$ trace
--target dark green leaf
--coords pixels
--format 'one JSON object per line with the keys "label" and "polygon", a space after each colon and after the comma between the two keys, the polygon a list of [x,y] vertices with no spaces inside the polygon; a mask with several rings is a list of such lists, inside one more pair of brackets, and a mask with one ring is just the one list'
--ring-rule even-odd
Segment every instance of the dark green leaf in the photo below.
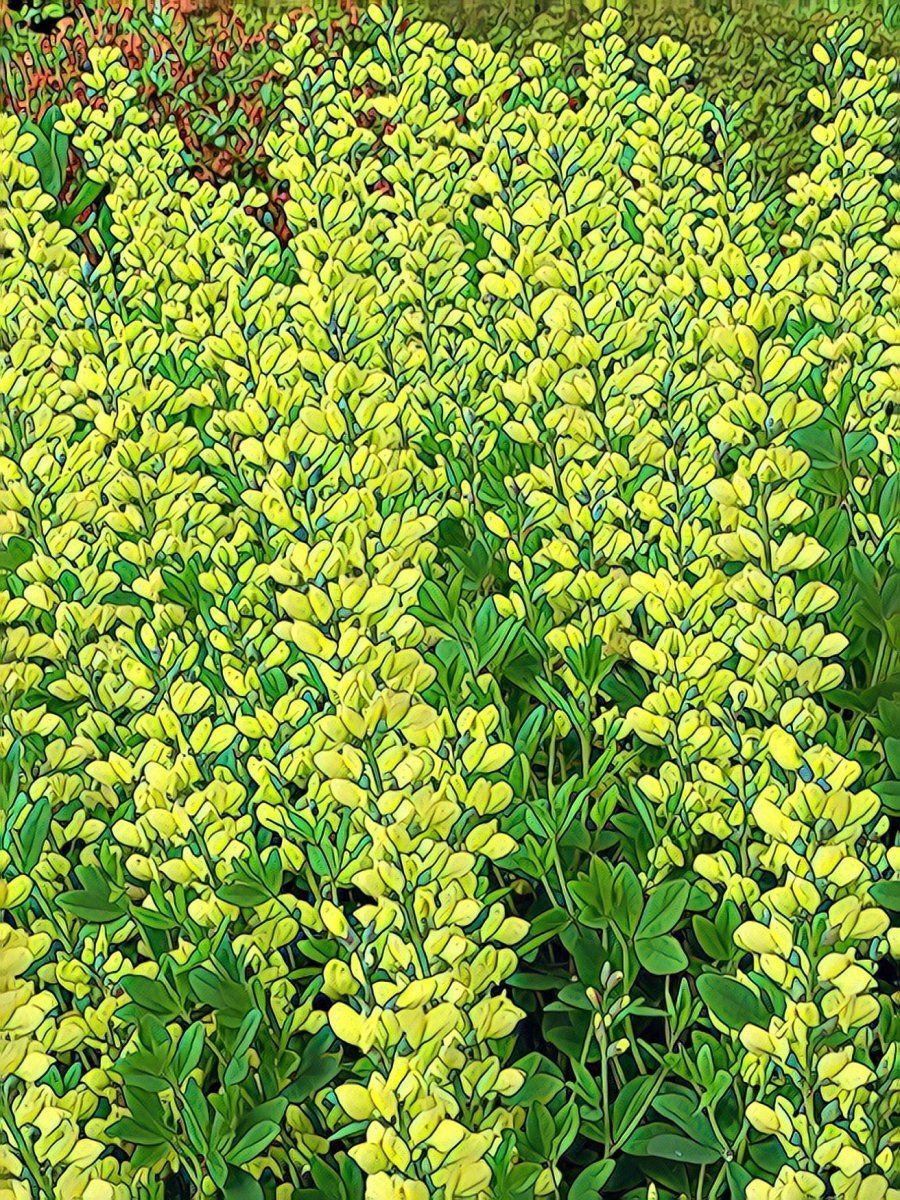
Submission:
{"label": "dark green leaf", "polygon": [[611,1176],[616,1164],[612,1159],[603,1159],[590,1165],[580,1172],[574,1181],[568,1193],[568,1200],[598,1200],[602,1188]]}
{"label": "dark green leaf", "polygon": [[745,1200],[748,1186],[752,1181],[753,1177],[743,1166],[736,1162],[729,1162],[726,1168],[726,1175],[732,1200]]}
{"label": "dark green leaf", "polygon": [[180,1000],[164,983],[157,979],[150,979],[136,975],[123,978],[121,982],[124,991],[136,1004],[150,1012],[163,1017],[177,1016],[180,1011]]}
{"label": "dark green leaf", "polygon": [[768,1029],[769,1016],[763,1003],[747,986],[734,979],[709,972],[698,977],[697,988],[700,997],[714,1016],[729,1029],[740,1030],[748,1023]]}
{"label": "dark green leaf", "polygon": [[223,1193],[224,1200],[264,1200],[264,1193],[260,1184],[250,1173],[235,1167],[229,1169]]}
{"label": "dark green leaf", "polygon": [[264,1123],[280,1123],[288,1104],[288,1100],[282,1095],[262,1103],[241,1114],[239,1118],[235,1132],[238,1139],[242,1138],[252,1130],[256,1125]]}
{"label": "dark green leaf", "polygon": [[645,969],[655,975],[670,975],[683,970],[688,966],[688,958],[675,938],[669,935],[665,935],[649,938],[638,938],[634,944],[638,960]]}
{"label": "dark green leaf", "polygon": [[244,880],[227,883],[219,889],[217,894],[225,903],[232,904],[240,908],[254,908],[262,904],[270,897],[262,884]]}
{"label": "dark green leaf", "polygon": [[113,901],[110,897],[83,890],[74,890],[61,893],[56,899],[56,904],[65,911],[90,923],[103,924],[114,922],[126,914],[128,910],[127,902],[123,897]]}
{"label": "dark green leaf", "polygon": [[645,1144],[644,1153],[649,1156],[685,1163],[702,1164],[710,1164],[719,1162],[723,1154],[720,1150],[701,1145],[686,1137],[676,1134],[659,1134],[648,1139]]}
{"label": "dark green leaf", "polygon": [[881,907],[894,912],[900,912],[900,879],[877,881],[871,888],[869,893],[872,899]]}
{"label": "dark green leaf", "polygon": [[627,863],[620,863],[613,872],[612,893],[612,918],[622,933],[629,938],[633,936],[640,920],[643,909],[643,892],[637,875],[632,867]]}
{"label": "dark green leaf", "polygon": [[158,1132],[145,1128],[131,1117],[124,1117],[112,1123],[105,1132],[108,1137],[129,1144],[141,1146],[155,1146],[164,1144],[164,1140]]}
{"label": "dark green leaf", "polygon": [[657,1096],[652,1105],[660,1115],[670,1120],[694,1140],[716,1150],[720,1149],[718,1140],[707,1117],[698,1110],[698,1098],[695,1092],[689,1095],[685,1092],[676,1092],[672,1090]]}
{"label": "dark green leaf", "polygon": [[294,1081],[284,1093],[291,1102],[299,1102],[306,1099],[327,1085],[339,1073],[341,1061],[341,1052],[335,1045],[334,1039],[329,1029],[325,1028],[311,1038],[304,1044]]}
{"label": "dark green leaf", "polygon": [[231,1147],[226,1156],[230,1163],[237,1166],[241,1166],[251,1161],[263,1152],[266,1148],[278,1135],[280,1131],[280,1125],[273,1120],[264,1120],[256,1124]]}
{"label": "dark green leaf", "polygon": [[8,537],[0,550],[0,572],[4,573],[17,571],[18,567],[30,561],[34,553],[34,548],[31,542],[16,535]]}
{"label": "dark green leaf", "polygon": [[732,939],[723,937],[714,923],[702,915],[694,915],[692,922],[693,931],[701,948],[713,962],[728,960],[735,953],[735,946]]}
{"label": "dark green leaf", "polygon": [[638,938],[653,938],[670,932],[682,917],[689,896],[690,888],[686,880],[673,880],[662,883],[651,892],[637,928],[636,934]]}
{"label": "dark green leaf", "polygon": [[629,1080],[619,1093],[614,1102],[612,1111],[614,1136],[620,1142],[629,1132],[649,1103],[656,1081],[654,1077],[645,1075]]}
{"label": "dark green leaf", "polygon": [[179,1083],[183,1082],[198,1065],[203,1051],[205,1036],[203,1024],[198,1021],[190,1025],[181,1036],[178,1043],[173,1061],[173,1068]]}
{"label": "dark green leaf", "polygon": [[22,827],[20,838],[22,849],[22,869],[26,874],[30,874],[39,861],[50,827],[52,816],[51,804],[47,796],[42,796],[32,807]]}

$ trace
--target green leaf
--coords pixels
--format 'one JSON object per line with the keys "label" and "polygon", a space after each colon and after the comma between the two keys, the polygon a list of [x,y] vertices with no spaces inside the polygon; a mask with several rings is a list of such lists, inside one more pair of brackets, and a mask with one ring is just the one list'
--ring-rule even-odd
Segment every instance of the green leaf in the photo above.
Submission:
{"label": "green leaf", "polygon": [[818,470],[834,468],[840,466],[842,459],[842,450],[840,432],[826,416],[794,433],[790,439],[798,449],[809,455],[811,468]]}
{"label": "green leaf", "polygon": [[713,961],[727,961],[735,952],[736,948],[732,940],[724,937],[713,922],[701,915],[695,915],[692,920],[693,931],[702,950]]}
{"label": "green leaf", "polygon": [[698,1111],[698,1099],[696,1093],[668,1091],[654,1098],[653,1106],[660,1115],[671,1121],[693,1139],[713,1149],[720,1150],[719,1144],[710,1122],[703,1113]]}
{"label": "green leaf", "polygon": [[178,1015],[181,1007],[179,998],[160,980],[135,975],[123,978],[121,982],[123,989],[133,1002],[150,1012],[160,1016],[167,1017]]}
{"label": "green leaf", "polygon": [[748,1186],[752,1181],[753,1175],[737,1162],[729,1162],[726,1167],[726,1177],[728,1182],[732,1200],[745,1200]]}
{"label": "green leaf", "polygon": [[762,1172],[775,1177],[782,1167],[790,1161],[784,1148],[776,1137],[766,1137],[758,1141],[751,1141],[748,1147],[749,1157],[753,1164],[761,1168]]}
{"label": "green leaf", "polygon": [[343,1185],[344,1200],[363,1200],[364,1188],[365,1188],[364,1177],[359,1167],[346,1153],[339,1152],[337,1156],[338,1165]]}
{"label": "green leaf", "polygon": [[634,937],[643,909],[643,892],[637,875],[632,867],[627,863],[619,863],[613,872],[612,893],[612,918],[622,933],[629,938]]}
{"label": "green leaf", "polygon": [[871,432],[863,430],[861,431],[852,431],[845,436],[844,442],[847,461],[852,465],[871,455],[877,450],[878,444],[876,438]]}
{"label": "green leaf", "polygon": [[521,959],[538,948],[568,925],[571,919],[564,909],[557,907],[542,912],[535,920],[531,922],[529,938],[518,948],[518,954]]}
{"label": "green leaf", "polygon": [[703,1164],[711,1164],[719,1162],[723,1156],[721,1150],[700,1145],[689,1138],[678,1134],[660,1134],[651,1137],[644,1143],[644,1153],[648,1156],[684,1163]]}
{"label": "green leaf", "polygon": [[61,893],[56,899],[56,904],[65,911],[90,923],[103,924],[114,922],[126,914],[128,910],[127,902],[123,896],[114,902],[109,896],[104,897],[93,892],[79,889]]}
{"label": "green leaf", "polygon": [[834,704],[871,715],[878,711],[881,702],[893,699],[900,691],[900,675],[895,675],[878,684],[866,689],[831,689],[827,694],[829,701]]}
{"label": "green leaf", "polygon": [[669,935],[664,935],[651,938],[637,938],[634,944],[637,957],[642,966],[651,973],[657,975],[671,975],[683,970],[688,966],[688,958],[675,938]]}
{"label": "green leaf", "polygon": [[648,1153],[645,1145],[653,1138],[664,1135],[680,1136],[678,1130],[669,1123],[660,1121],[650,1121],[640,1125],[627,1139],[623,1146],[624,1153],[638,1157],[645,1157]]}
{"label": "green leaf", "polygon": [[872,789],[878,796],[885,811],[893,816],[900,816],[900,780],[889,780],[873,785]]}
{"label": "green leaf", "polygon": [[522,753],[532,759],[539,745],[548,710],[546,705],[541,704],[532,711],[519,729],[514,742],[514,750],[518,753]]}
{"label": "green leaf", "polygon": [[296,1071],[294,1081],[285,1091],[285,1095],[292,1103],[303,1101],[328,1084],[339,1073],[342,1056],[329,1029],[326,1027],[305,1042]]}
{"label": "green leaf", "polygon": [[317,1157],[312,1160],[310,1168],[314,1183],[327,1196],[339,1197],[342,1190],[342,1180],[337,1171],[322,1159]]}
{"label": "green leaf", "polygon": [[261,884],[245,880],[241,880],[228,883],[218,889],[218,895],[225,903],[232,904],[240,908],[254,908],[262,904],[269,898],[269,894]]}
{"label": "green leaf", "polygon": [[888,765],[894,774],[894,779],[900,779],[900,738],[889,737],[891,738],[884,738],[884,756],[888,761]]}
{"label": "green leaf", "polygon": [[227,1064],[222,1078],[225,1087],[232,1087],[244,1081],[248,1076],[250,1069],[250,1056],[248,1052],[237,1055],[232,1055]]}
{"label": "green leaf", "polygon": [[[284,876],[284,870],[281,857],[277,849],[270,849],[263,864],[263,872],[264,882],[268,886],[270,895],[278,895],[281,890]],[[349,828],[348,811],[342,819],[345,823],[345,830]],[[287,682],[284,689],[287,690]]]}
{"label": "green leaf", "polygon": [[814,537],[828,550],[833,558],[837,558],[847,547],[851,536],[851,525],[848,513],[842,508],[827,508],[817,516]]}
{"label": "green leaf", "polygon": [[194,1148],[203,1152],[207,1150],[211,1116],[208,1103],[200,1088],[194,1079],[190,1079],[184,1091],[185,1105],[180,1109],[186,1130]]}
{"label": "green leaf", "polygon": [[243,1138],[257,1125],[263,1123],[273,1123],[280,1124],[288,1104],[287,1097],[279,1096],[262,1103],[243,1113],[239,1118],[235,1132],[237,1139]]}
{"label": "green leaf", "polygon": [[542,1161],[548,1159],[552,1156],[555,1129],[553,1117],[547,1107],[543,1105],[532,1105],[529,1109],[525,1124],[525,1136],[530,1147]]}
{"label": "green leaf", "polygon": [[653,1076],[645,1075],[629,1080],[619,1093],[614,1102],[612,1112],[614,1136],[618,1142],[631,1132],[631,1127],[640,1117],[649,1103],[656,1081]]}
{"label": "green leaf", "polygon": [[562,1157],[570,1147],[576,1138],[580,1123],[579,1109],[575,1100],[570,1100],[556,1116],[555,1121],[556,1132],[553,1143],[553,1152],[554,1160]]}
{"label": "green leaf", "polygon": [[603,1159],[590,1165],[581,1171],[573,1182],[568,1194],[568,1200],[598,1200],[603,1185],[608,1181],[615,1167],[615,1162],[611,1159]]}
{"label": "green leaf", "polygon": [[893,912],[900,912],[900,880],[886,880],[877,882],[870,888],[870,896],[879,906]]}
{"label": "green leaf", "polygon": [[749,1024],[768,1029],[769,1016],[763,1003],[750,988],[734,979],[714,973],[699,975],[697,982],[697,990],[704,1003],[713,1015],[729,1029],[738,1030]]}
{"label": "green leaf", "polygon": [[134,1064],[133,1060],[136,1056],[132,1055],[120,1065],[120,1072],[125,1084],[147,1093],[160,1094],[171,1086],[162,1076],[141,1069]]}
{"label": "green leaf", "polygon": [[233,1145],[226,1155],[227,1161],[234,1165],[239,1166],[251,1161],[264,1151],[267,1146],[277,1137],[280,1131],[280,1125],[272,1120],[264,1120],[252,1126],[250,1130]]}
{"label": "green leaf", "polygon": [[146,908],[140,905],[133,904],[129,905],[129,913],[136,923],[149,929],[162,930],[170,930],[176,928],[178,922],[176,918],[165,913]]}
{"label": "green leaf", "polygon": [[260,1184],[250,1173],[232,1166],[229,1170],[223,1192],[224,1200],[264,1200],[264,1193]]}
{"label": "green leaf", "polygon": [[131,1117],[124,1117],[112,1123],[105,1131],[105,1135],[123,1143],[140,1146],[155,1146],[164,1144],[164,1138],[157,1132],[144,1127]]}
{"label": "green leaf", "polygon": [[200,1003],[208,1005],[222,1016],[226,1016],[239,1025],[250,1007],[248,992],[245,988],[207,967],[199,966],[192,969],[189,976],[190,987]]}
{"label": "green leaf", "polygon": [[49,832],[52,816],[52,809],[48,796],[42,796],[32,807],[21,829],[20,840],[22,848],[22,869],[26,874],[30,874],[38,862]]}
{"label": "green leaf", "polygon": [[[97,227],[106,250],[111,253],[116,249],[116,239],[113,229],[113,214],[107,203],[101,203],[97,217]],[[132,598],[124,602],[134,604],[139,602]],[[111,602],[107,596],[107,603]]]}
{"label": "green leaf", "polygon": [[37,169],[42,190],[54,198],[58,197],[62,189],[63,175],[57,158],[54,152],[54,146],[44,129],[30,120],[22,122],[24,129],[35,138],[35,145],[22,156]]}
{"label": "green leaf", "polygon": [[34,553],[34,548],[31,542],[17,535],[13,535],[7,538],[4,545],[0,550],[0,573],[13,573],[22,565],[30,561]]}
{"label": "green leaf", "polygon": [[180,1085],[186,1078],[198,1066],[202,1055],[205,1039],[205,1031],[202,1023],[198,1021],[190,1025],[181,1036],[178,1043],[173,1061],[173,1069]]}
{"label": "green leaf", "polygon": [[63,227],[71,227],[85,211],[100,195],[107,184],[89,179],[84,181],[72,201],[65,205],[58,205],[48,213],[48,219],[58,221]]}
{"label": "green leaf", "polygon": [[259,1009],[253,1008],[243,1019],[238,1029],[235,1041],[232,1047],[232,1055],[242,1055],[251,1047],[262,1020],[262,1014]]}
{"label": "green leaf", "polygon": [[625,200],[621,212],[621,216],[623,227],[630,238],[634,243],[640,245],[643,241],[643,236],[635,218],[639,212],[636,204],[629,200]]}
{"label": "green leaf", "polygon": [[894,472],[885,483],[879,498],[878,514],[886,530],[892,528],[900,519],[900,473]]}
{"label": "green leaf", "polygon": [[690,886],[686,880],[673,880],[662,883],[651,892],[636,932],[638,938],[653,938],[670,932],[682,917],[690,894]]}
{"label": "green leaf", "polygon": [[206,1159],[207,1166],[210,1176],[215,1184],[220,1188],[224,1188],[227,1182],[229,1169],[222,1156],[217,1150],[211,1150]]}
{"label": "green leaf", "polygon": [[533,1053],[527,1055],[516,1063],[516,1067],[525,1073],[525,1081],[520,1089],[511,1097],[516,1105],[528,1107],[534,1104],[543,1105],[549,1104],[564,1086],[559,1070],[554,1063],[541,1054]]}

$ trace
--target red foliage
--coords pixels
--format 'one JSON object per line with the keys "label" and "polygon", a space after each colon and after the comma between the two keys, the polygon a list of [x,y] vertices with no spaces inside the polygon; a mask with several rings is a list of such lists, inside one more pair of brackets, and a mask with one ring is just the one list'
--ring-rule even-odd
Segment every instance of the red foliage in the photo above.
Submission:
{"label": "red foliage", "polygon": [[[0,37],[7,36],[10,69],[0,73],[0,106],[38,122],[50,107],[74,99],[96,107],[103,99],[90,95],[82,80],[92,45],[116,46],[122,51],[139,104],[148,113],[152,127],[172,122],[178,131],[196,177],[217,183],[230,179],[262,189],[271,199],[259,214],[284,242],[290,235],[283,207],[288,193],[280,192],[264,168],[262,144],[269,125],[279,116],[284,80],[271,66],[280,46],[274,23],[251,33],[232,7],[232,0],[103,0],[102,20],[97,15],[93,0],[76,0],[70,12],[48,34],[30,34],[14,24],[7,0],[0,0]],[[341,17],[310,33],[312,41],[331,47],[351,35],[361,22],[357,0],[341,0]],[[81,166],[77,152],[72,150],[62,196],[71,197],[77,189]],[[361,125],[382,127],[373,108],[359,118]],[[378,90],[369,84],[353,95],[371,97]],[[291,26],[304,9],[299,9],[288,19]]]}

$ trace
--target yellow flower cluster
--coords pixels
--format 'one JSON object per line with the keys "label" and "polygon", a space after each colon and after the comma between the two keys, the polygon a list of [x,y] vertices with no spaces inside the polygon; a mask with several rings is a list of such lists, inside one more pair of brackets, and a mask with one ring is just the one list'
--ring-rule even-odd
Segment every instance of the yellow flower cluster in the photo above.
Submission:
{"label": "yellow flower cluster", "polygon": [[[16,119],[0,116],[0,750],[4,762],[0,902],[1,1197],[155,1198],[165,1172],[184,1171],[203,1195],[272,1183],[284,1200],[342,1139],[366,1178],[366,1200],[486,1200],[495,1193],[491,1162],[526,1122],[513,1038],[525,1013],[510,988],[530,926],[513,911],[510,819],[525,770],[489,660],[474,666],[453,706],[433,702],[435,638],[416,606],[426,580],[450,591],[438,544],[443,520],[465,520],[491,541],[511,587],[490,597],[495,616],[539,638],[555,703],[552,743],[574,735],[584,764],[613,744],[612,784],[635,796],[656,836],[640,878],[648,893],[687,871],[710,902],[738,904],[744,984],[776,1005],[768,1028],[747,1024],[740,1037],[749,1126],[778,1139],[790,1161],[773,1182],[753,1179],[750,1200],[802,1197],[895,1200],[896,1045],[879,1054],[877,961],[900,946],[869,889],[900,869],[860,763],[830,746],[822,694],[841,683],[845,637],[827,624],[839,592],[817,574],[830,552],[810,531],[809,455],[792,440],[842,394],[847,433],[875,438],[871,473],[893,474],[898,460],[898,198],[888,159],[891,62],[870,62],[836,29],[817,170],[794,182],[795,229],[780,254],[768,245],[744,160],[687,82],[690,53],[666,37],[639,50],[649,86],[637,87],[614,7],[585,26],[585,103],[575,110],[547,77],[559,51],[540,44],[516,67],[505,54],[372,7],[373,44],[361,54],[314,44],[303,20],[284,44],[287,107],[267,144],[271,173],[289,186],[287,248],[251,214],[265,197],[193,181],[183,169],[176,130],[146,126],[113,51],[94,50],[87,82],[100,106],[67,105],[63,120],[107,190],[108,240],[89,229],[96,265],[51,220]],[[887,524],[864,503],[871,479],[858,476],[851,521],[862,552],[877,555]],[[632,702],[605,699],[600,684],[613,661],[640,680]],[[532,1194],[554,1194],[560,1174],[545,1163]]]}

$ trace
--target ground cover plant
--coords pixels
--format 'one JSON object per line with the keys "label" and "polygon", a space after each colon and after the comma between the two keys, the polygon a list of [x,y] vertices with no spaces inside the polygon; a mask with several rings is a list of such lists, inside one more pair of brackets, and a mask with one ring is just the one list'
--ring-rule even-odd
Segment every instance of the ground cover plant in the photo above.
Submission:
{"label": "ground cover plant", "polygon": [[[3,1199],[553,1200],[897,1200],[900,737],[900,184],[895,156],[897,60],[870,56],[854,21],[833,21],[816,49],[809,171],[792,176],[777,227],[749,177],[753,152],[698,87],[690,49],[666,36],[629,50],[618,8],[598,9],[584,27],[583,71],[569,90],[560,47],[541,42],[520,58],[393,9],[369,8],[328,40],[312,15],[288,18],[252,69],[279,77],[285,99],[260,136],[260,177],[205,173],[176,110],[164,111],[119,46],[98,44],[49,123],[11,107],[0,116],[0,1188]],[[62,189],[64,169],[96,190],[82,212]]]}

